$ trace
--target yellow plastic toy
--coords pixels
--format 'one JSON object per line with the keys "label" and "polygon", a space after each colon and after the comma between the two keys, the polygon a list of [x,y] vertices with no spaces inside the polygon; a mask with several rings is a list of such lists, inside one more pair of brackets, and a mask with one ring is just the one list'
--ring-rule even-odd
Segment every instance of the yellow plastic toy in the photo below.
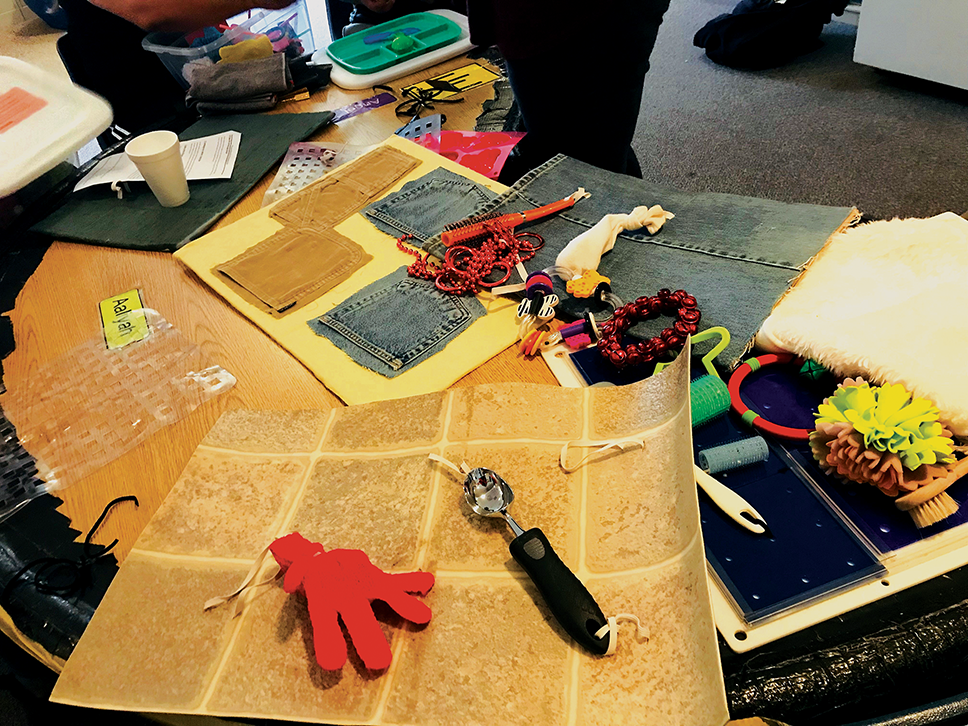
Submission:
{"label": "yellow plastic toy", "polygon": [[566,282],[566,289],[568,293],[577,298],[588,298],[593,296],[599,285],[603,283],[610,284],[610,279],[601,275],[596,271],[592,270],[588,270],[582,276]]}
{"label": "yellow plastic toy", "polygon": [[[706,354],[701,359],[704,366],[709,374],[718,378],[720,377],[713,364],[714,359],[729,345],[730,339],[730,335],[728,330],[721,326],[715,326],[700,332],[692,336],[691,340],[693,345],[700,343],[713,338],[719,337],[720,341]],[[654,373],[658,373],[665,367],[671,364],[672,361],[657,363]]]}

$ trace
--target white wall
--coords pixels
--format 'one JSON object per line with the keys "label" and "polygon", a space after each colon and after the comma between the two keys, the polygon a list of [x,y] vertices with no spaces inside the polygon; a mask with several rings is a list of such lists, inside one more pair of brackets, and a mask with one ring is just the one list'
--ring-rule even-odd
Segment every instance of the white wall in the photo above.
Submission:
{"label": "white wall", "polygon": [[863,0],[854,56],[856,62],[961,88],[968,89],[968,0],[928,0],[922,3],[910,0]]}
{"label": "white wall", "polygon": [[306,0],[306,5],[310,18],[310,22],[317,50],[326,47],[332,40],[326,4],[324,0]]}

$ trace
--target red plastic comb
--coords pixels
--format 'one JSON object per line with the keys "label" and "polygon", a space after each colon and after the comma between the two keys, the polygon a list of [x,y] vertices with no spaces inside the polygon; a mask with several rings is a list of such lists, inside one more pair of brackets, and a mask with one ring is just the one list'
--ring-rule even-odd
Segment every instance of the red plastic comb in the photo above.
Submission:
{"label": "red plastic comb", "polygon": [[567,197],[543,206],[522,212],[499,215],[493,214],[473,217],[448,225],[441,234],[441,241],[447,247],[472,242],[479,238],[487,236],[491,228],[498,225],[512,231],[522,223],[536,220],[546,217],[573,206],[578,200],[588,195],[581,189]]}

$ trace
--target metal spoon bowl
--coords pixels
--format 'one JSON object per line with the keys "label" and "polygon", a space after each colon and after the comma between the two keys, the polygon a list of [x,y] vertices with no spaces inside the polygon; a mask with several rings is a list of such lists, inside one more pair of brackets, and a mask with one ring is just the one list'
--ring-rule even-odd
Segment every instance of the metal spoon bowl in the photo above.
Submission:
{"label": "metal spoon bowl", "polygon": [[524,531],[506,511],[514,499],[514,493],[510,486],[494,471],[484,468],[474,468],[466,477],[463,484],[465,499],[473,511],[480,516],[489,517],[503,517],[511,527],[516,537],[524,534]]}

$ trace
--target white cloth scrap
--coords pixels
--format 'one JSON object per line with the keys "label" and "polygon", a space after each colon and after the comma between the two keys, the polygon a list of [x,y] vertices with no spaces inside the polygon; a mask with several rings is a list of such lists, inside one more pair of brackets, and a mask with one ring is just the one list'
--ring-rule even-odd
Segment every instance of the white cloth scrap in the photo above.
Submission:
{"label": "white cloth scrap", "polygon": [[643,206],[636,207],[630,214],[607,214],[594,226],[571,241],[559,254],[556,261],[557,266],[566,268],[572,272],[574,277],[578,277],[589,271],[597,269],[603,255],[614,247],[618,234],[624,231],[633,231],[645,227],[650,234],[656,234],[667,220],[672,219],[676,215],[662,209],[659,204],[651,207]]}

